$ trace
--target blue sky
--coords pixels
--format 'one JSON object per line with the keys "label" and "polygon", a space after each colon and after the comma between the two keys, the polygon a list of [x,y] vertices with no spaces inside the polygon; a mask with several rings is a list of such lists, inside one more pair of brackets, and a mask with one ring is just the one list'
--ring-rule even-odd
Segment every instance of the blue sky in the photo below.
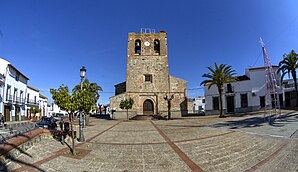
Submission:
{"label": "blue sky", "polygon": [[105,92],[101,93],[100,103],[108,103],[110,97],[114,95],[114,85],[121,82],[125,81],[127,44],[127,32],[135,32],[139,33],[141,28],[153,28],[157,31],[165,30],[168,35],[169,67],[170,75],[187,80],[189,97],[203,95],[203,89],[198,89],[200,83],[203,79],[202,74],[207,72],[206,67],[212,65],[216,62],[231,65],[236,71],[238,75],[243,75],[245,68],[263,66],[263,60],[259,40],[259,36],[263,38],[272,64],[276,65],[282,59],[282,55],[293,49],[298,52],[298,0],[225,0],[153,1],[116,1],[84,0],[80,1],[70,0],[21,0],[17,1],[11,0],[0,0],[0,56],[9,61],[27,76],[30,84],[40,89],[40,92],[50,98],[49,88],[57,88],[62,84],[66,84],[71,88],[80,81],[79,70],[83,65],[87,67],[87,77],[91,82],[95,82],[102,87]]}

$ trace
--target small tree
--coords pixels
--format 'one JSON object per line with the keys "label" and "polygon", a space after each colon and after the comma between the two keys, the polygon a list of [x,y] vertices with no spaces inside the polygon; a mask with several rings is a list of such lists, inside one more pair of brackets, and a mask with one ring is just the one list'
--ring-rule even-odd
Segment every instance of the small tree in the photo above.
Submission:
{"label": "small tree", "polygon": [[127,99],[121,100],[119,108],[120,107],[122,109],[126,109],[127,113],[127,121],[129,119],[128,116],[128,109],[132,109],[133,103],[134,105],[134,100],[131,98]]}
{"label": "small tree", "polygon": [[76,110],[77,110],[77,104],[74,100],[74,98],[73,96],[69,94],[69,90],[68,87],[62,84],[58,89],[50,89],[50,93],[51,93],[55,104],[56,104],[63,110],[67,111],[69,115],[70,121],[71,132],[72,144],[71,151],[74,156],[75,154],[74,135],[73,126],[72,121],[73,123],[73,115]]}
{"label": "small tree", "polygon": [[83,111],[87,113],[94,107],[95,107],[97,99],[99,98],[99,94],[96,92],[102,88],[95,83],[93,83],[86,86],[81,90],[75,89],[77,86],[73,89],[73,93],[69,95],[69,88],[66,86],[62,84],[58,89],[50,89],[51,94],[55,104],[56,104],[63,110],[67,111],[70,116],[70,124],[71,130],[72,146],[71,151],[73,155],[75,154],[74,135],[73,125],[73,121],[74,113],[77,111]]}
{"label": "small tree", "polygon": [[38,106],[33,106],[35,107],[30,108],[30,113],[31,113],[35,114],[33,115],[36,116],[36,113],[40,113],[41,111]]}

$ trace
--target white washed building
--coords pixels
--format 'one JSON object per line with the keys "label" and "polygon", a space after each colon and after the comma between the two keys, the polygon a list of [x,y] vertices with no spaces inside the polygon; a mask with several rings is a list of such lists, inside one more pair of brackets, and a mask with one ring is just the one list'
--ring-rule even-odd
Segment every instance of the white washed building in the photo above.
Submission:
{"label": "white washed building", "polygon": [[2,101],[1,104],[1,111],[4,115],[3,116],[5,121],[20,121],[25,119],[25,102],[26,86],[29,79],[23,74],[15,67],[7,61],[1,58],[0,59],[0,72],[2,79],[1,84],[1,88],[0,90],[2,91],[1,96]]}
{"label": "white washed building", "polygon": [[[237,76],[237,82],[228,83],[224,85],[224,91],[222,96],[224,113],[232,113],[247,112],[252,111],[259,110],[265,106],[265,85],[266,87],[265,78],[265,67],[258,67],[256,68],[250,68],[246,69],[245,74],[241,76]],[[209,90],[207,85],[204,89],[205,93],[205,101],[206,99],[205,112],[207,114],[219,114],[219,94],[217,88],[214,84]],[[280,86],[278,91],[281,107],[283,104],[283,96],[281,87]],[[280,83],[280,75],[278,75],[276,79],[277,79],[277,83]],[[275,73],[278,68],[277,66],[273,66],[273,71],[274,69]]]}
{"label": "white washed building", "polygon": [[53,116],[57,113],[61,113],[65,115],[69,114],[65,111],[61,110],[61,108],[56,104],[52,103],[52,104],[48,106],[48,114],[49,116]]}
{"label": "white washed building", "polygon": [[205,97],[203,96],[199,96],[195,98],[193,104],[193,112],[195,113],[204,112],[205,110]]}
{"label": "white washed building", "polygon": [[40,116],[48,116],[48,109],[47,107],[48,99],[45,95],[39,94],[39,108],[41,112],[40,111]]}
{"label": "white washed building", "polygon": [[295,107],[296,105],[296,96],[294,80],[292,79],[286,79],[288,80],[283,80],[283,84],[284,100],[285,100],[284,104],[286,108],[291,107]]}
{"label": "white washed building", "polygon": [[3,108],[4,104],[3,106],[4,94],[5,80],[4,74],[0,73],[0,118],[1,120],[4,114]]}
{"label": "white washed building", "polygon": [[30,112],[30,109],[35,107],[39,107],[39,89],[36,88],[30,85],[27,85],[26,94],[26,118],[29,119],[35,118],[39,116],[39,113],[33,114]]}

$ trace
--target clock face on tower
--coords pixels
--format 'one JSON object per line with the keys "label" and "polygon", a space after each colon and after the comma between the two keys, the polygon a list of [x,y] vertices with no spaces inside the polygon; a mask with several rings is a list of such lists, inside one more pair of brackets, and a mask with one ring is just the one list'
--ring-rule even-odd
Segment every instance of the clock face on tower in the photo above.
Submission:
{"label": "clock face on tower", "polygon": [[150,46],[150,44],[147,40],[146,42],[144,42],[145,47],[146,46]]}

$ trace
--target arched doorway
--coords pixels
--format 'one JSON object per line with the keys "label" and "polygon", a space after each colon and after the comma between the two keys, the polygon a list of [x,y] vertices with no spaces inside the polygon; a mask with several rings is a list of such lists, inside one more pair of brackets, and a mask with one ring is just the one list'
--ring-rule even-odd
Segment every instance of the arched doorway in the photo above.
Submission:
{"label": "arched doorway", "polygon": [[144,101],[143,108],[143,115],[150,115],[154,114],[154,109],[153,102],[150,100],[148,99]]}

